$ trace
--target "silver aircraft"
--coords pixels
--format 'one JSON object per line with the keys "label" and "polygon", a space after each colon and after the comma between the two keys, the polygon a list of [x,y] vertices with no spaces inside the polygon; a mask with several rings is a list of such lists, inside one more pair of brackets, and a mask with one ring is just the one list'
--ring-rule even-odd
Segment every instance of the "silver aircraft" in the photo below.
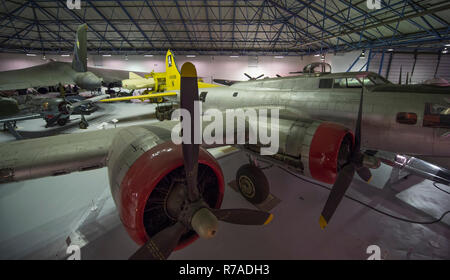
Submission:
{"label": "silver aircraft", "polygon": [[[196,70],[191,64],[184,64],[181,73],[180,106],[195,116],[201,114],[192,104],[195,99],[203,102],[203,110],[216,109],[223,111],[234,108],[279,109],[279,149],[275,155],[259,156],[262,144],[239,143],[238,147],[249,153],[253,159],[269,161],[334,186],[319,220],[322,229],[327,225],[356,173],[364,180],[370,181],[371,169],[378,168],[382,162],[404,169],[411,173],[449,185],[450,171],[433,164],[438,162],[448,166],[450,153],[449,93],[432,87],[413,88],[393,85],[378,75],[369,72],[355,73],[311,73],[300,76],[240,82],[228,87],[198,88]],[[218,164],[206,150],[207,146],[189,144],[175,145],[171,139],[171,130],[179,122],[175,120],[144,126],[136,126],[20,141],[0,145],[0,153],[3,159],[0,165],[0,182],[4,183],[108,167],[110,187],[120,218],[130,237],[142,246],[131,258],[166,259],[174,249],[186,246],[198,237],[213,238],[217,229],[217,220],[246,225],[265,225],[273,218],[269,213],[242,209],[220,210],[224,187],[223,174]],[[244,197],[255,204],[264,201],[269,193],[268,182],[263,173],[252,161],[238,169],[237,184]],[[262,123],[247,121],[250,129],[254,129]],[[195,125],[192,117],[190,126]]]}

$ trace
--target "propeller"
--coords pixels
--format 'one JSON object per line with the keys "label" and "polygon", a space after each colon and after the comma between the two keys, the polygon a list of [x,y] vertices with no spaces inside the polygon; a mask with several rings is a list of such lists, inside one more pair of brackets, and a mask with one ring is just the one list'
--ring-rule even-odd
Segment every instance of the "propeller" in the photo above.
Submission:
{"label": "propeller", "polygon": [[261,75],[257,77],[253,77],[246,73],[243,74],[250,80],[257,80],[263,77],[264,75],[265,74],[261,74]]}
{"label": "propeller", "polygon": [[197,75],[195,67],[192,63],[187,62],[182,66],[181,73],[180,100],[180,108],[187,110],[190,114],[191,118],[191,123],[182,122],[182,133],[191,130],[190,141],[183,141],[182,148],[186,178],[185,186],[183,186],[185,191],[181,192],[185,197],[182,203],[182,209],[178,215],[177,220],[175,224],[165,228],[149,238],[149,240],[130,257],[130,259],[151,260],[163,260],[168,258],[171,253],[176,247],[183,235],[193,229],[200,237],[207,238],[213,238],[217,232],[218,224],[219,220],[225,222],[242,225],[266,225],[273,219],[273,215],[269,213],[257,210],[245,209],[211,209],[203,199],[198,189],[197,184],[198,161],[200,145],[195,142],[195,134],[200,132],[194,130],[196,126],[199,127],[200,117],[198,103],[198,90]]}
{"label": "propeller", "polygon": [[319,224],[322,229],[326,227],[350,185],[353,179],[355,172],[368,183],[372,177],[371,171],[365,165],[373,166],[374,164],[370,162],[373,157],[365,155],[361,152],[361,132],[362,112],[363,104],[364,78],[362,81],[362,87],[355,131],[355,141],[347,161],[338,172],[337,177],[329,196],[323,209],[319,220]]}

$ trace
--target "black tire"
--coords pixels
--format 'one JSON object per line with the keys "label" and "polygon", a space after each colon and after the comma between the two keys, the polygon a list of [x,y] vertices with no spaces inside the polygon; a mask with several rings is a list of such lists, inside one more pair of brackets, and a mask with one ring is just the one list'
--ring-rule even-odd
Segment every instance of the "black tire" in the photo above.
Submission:
{"label": "black tire", "polygon": [[159,121],[164,121],[165,117],[164,119],[164,113],[158,112],[157,111],[156,116]]}
{"label": "black tire", "polygon": [[87,129],[88,125],[84,122],[80,122],[79,124],[79,128],[82,129]]}
{"label": "black tire", "polygon": [[68,121],[69,120],[65,118],[61,118],[57,120],[58,125],[62,126],[66,125],[66,124]]}
{"label": "black tire", "polygon": [[267,179],[265,175],[262,170],[255,166],[248,164],[241,166],[237,172],[236,179],[236,183],[239,190],[243,197],[253,204],[257,204],[261,203],[266,200],[269,195],[270,191],[270,187]]}

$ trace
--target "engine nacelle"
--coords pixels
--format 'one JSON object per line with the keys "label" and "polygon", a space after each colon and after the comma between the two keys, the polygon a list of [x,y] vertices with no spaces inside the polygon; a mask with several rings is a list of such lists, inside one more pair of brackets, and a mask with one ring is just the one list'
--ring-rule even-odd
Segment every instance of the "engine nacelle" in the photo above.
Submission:
{"label": "engine nacelle", "polygon": [[[148,236],[152,236],[164,228],[175,223],[176,219],[171,214],[178,208],[176,195],[180,195],[180,188],[174,191],[176,183],[185,179],[184,171],[182,149],[180,145],[174,145],[166,131],[161,131],[161,135],[156,134],[145,127],[130,127],[121,130],[115,137],[108,158],[108,168],[111,191],[122,222],[131,238],[138,244],[142,245],[148,240]],[[211,208],[220,208],[224,193],[224,180],[222,171],[216,160],[206,151],[200,148],[199,159],[199,175],[198,184],[205,201]],[[181,249],[195,240],[197,236],[194,231],[190,231],[182,237],[177,249]],[[171,206],[167,201],[170,194]],[[183,194],[184,188],[181,188]]]}
{"label": "engine nacelle", "polygon": [[329,184],[333,184],[336,180],[338,169],[347,162],[354,140],[353,133],[347,128],[341,125],[333,123],[308,120],[292,120],[280,119],[279,126],[279,153],[273,157],[278,160],[303,172],[303,174],[325,183]]}

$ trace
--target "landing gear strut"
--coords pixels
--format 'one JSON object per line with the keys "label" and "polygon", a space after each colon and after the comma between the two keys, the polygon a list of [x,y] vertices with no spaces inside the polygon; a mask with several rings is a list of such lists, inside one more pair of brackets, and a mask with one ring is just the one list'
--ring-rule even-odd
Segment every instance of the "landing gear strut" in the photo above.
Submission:
{"label": "landing gear strut", "polygon": [[159,121],[170,120],[173,112],[175,110],[173,104],[160,104],[162,105],[158,105],[155,110],[156,116],[156,117]]}
{"label": "landing gear strut", "polygon": [[241,166],[237,172],[236,179],[236,183],[238,188],[240,192],[247,200],[253,204],[257,204],[261,203],[266,200],[270,192],[270,187],[267,179],[265,175],[260,168],[252,164],[248,164]]}
{"label": "landing gear strut", "polygon": [[87,129],[87,128],[89,125],[87,121],[84,116],[85,115],[81,115],[81,121],[79,123],[79,128],[82,129]]}

